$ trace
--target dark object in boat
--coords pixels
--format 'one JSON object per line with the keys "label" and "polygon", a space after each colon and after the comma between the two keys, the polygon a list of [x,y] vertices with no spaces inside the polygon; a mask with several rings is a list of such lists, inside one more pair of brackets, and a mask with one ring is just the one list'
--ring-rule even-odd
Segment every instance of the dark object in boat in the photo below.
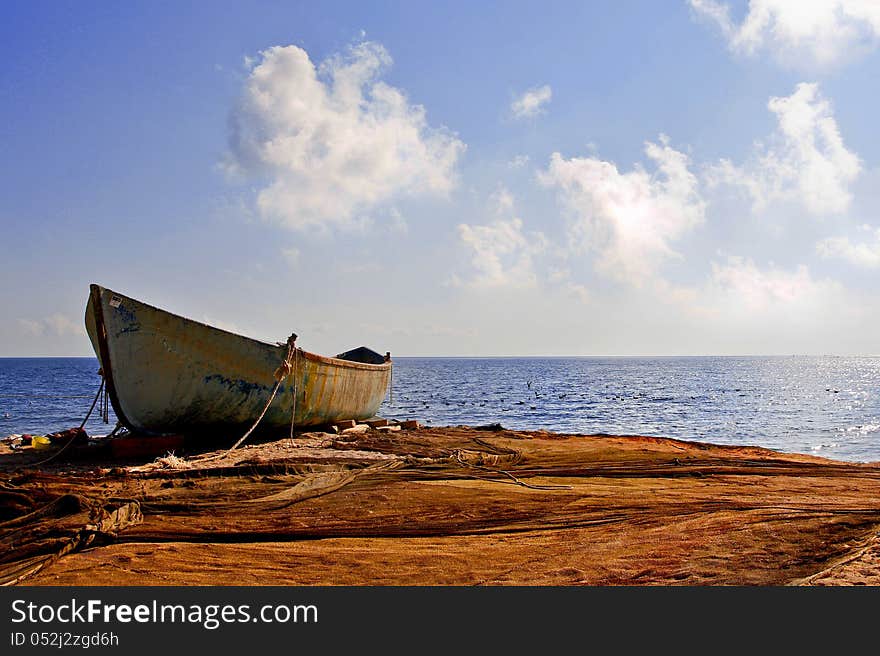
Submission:
{"label": "dark object in boat", "polygon": [[337,359],[368,364],[382,364],[386,362],[386,357],[364,346],[360,346],[335,356]]}

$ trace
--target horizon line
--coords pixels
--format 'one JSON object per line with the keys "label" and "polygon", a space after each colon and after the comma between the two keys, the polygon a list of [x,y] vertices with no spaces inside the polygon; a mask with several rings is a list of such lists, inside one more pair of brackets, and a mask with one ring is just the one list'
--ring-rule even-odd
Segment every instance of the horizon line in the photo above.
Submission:
{"label": "horizon line", "polygon": [[[591,354],[549,355],[405,355],[392,356],[392,362],[395,358],[406,359],[566,359],[589,358],[704,358],[708,357],[723,358],[763,358],[814,357],[878,357],[880,354],[874,353],[841,354],[837,353],[767,353],[721,354],[706,353],[702,354]],[[97,359],[96,355],[0,355],[0,360],[11,359]]]}

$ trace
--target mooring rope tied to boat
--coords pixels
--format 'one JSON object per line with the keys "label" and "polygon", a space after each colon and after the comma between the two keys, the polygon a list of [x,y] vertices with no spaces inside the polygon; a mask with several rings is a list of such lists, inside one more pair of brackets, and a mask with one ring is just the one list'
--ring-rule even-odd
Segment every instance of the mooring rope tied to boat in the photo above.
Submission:
{"label": "mooring rope tied to boat", "polygon": [[[86,415],[79,426],[79,430],[82,430],[90,417],[101,395],[105,390],[105,379],[102,374],[101,383],[98,390]],[[32,465],[34,467],[43,465],[53,460],[66,450],[76,439],[76,435],[73,435],[62,447],[62,448],[47,458]]]}
{"label": "mooring rope tied to boat", "polygon": [[109,390],[109,386],[105,385],[104,390],[103,404],[102,411],[102,418],[104,424],[109,424],[109,411],[110,405]]}
{"label": "mooring rope tied to boat", "polygon": [[[285,358],[275,371],[273,375],[276,381],[268,400],[254,423],[242,437],[226,451],[202,458],[196,459],[199,462],[205,462],[226,456],[239,447],[252,433],[256,429],[271,405],[281,385],[286,378],[291,375],[295,368],[291,361],[292,356],[296,361],[297,351],[295,344],[297,336],[295,333],[288,338],[287,343],[288,349]],[[291,423],[291,437],[293,432],[294,417],[292,414]],[[294,414],[295,412],[295,400],[294,402]]]}
{"label": "mooring rope tied to boat", "polygon": [[291,440],[293,440],[296,409],[297,393],[297,376],[299,348],[294,348],[294,360],[292,376],[292,407],[291,414],[290,431],[289,435]]}
{"label": "mooring rope tied to boat", "polygon": [[[231,453],[247,439],[260,423],[274,399],[282,383],[291,373],[293,369],[291,362],[291,356],[295,357],[296,351],[295,343],[297,338],[297,334],[291,334],[287,341],[288,350],[284,359],[274,373],[274,377],[276,381],[269,399],[258,417],[250,429],[231,447],[226,451],[224,455]],[[291,423],[295,420],[292,418]]]}

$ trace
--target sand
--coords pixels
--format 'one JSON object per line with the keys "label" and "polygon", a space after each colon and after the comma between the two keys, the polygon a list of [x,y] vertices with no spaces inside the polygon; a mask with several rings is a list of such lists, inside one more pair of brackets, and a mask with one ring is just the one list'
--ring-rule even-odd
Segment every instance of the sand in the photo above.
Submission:
{"label": "sand", "polygon": [[461,426],[342,436],[318,432],[246,446],[230,454],[194,453],[148,462],[59,459],[35,469],[36,453],[0,451],[0,582],[22,585],[641,585],[880,585],[880,463],[855,464],[752,447],[735,447],[640,436],[573,435],[473,428]]}

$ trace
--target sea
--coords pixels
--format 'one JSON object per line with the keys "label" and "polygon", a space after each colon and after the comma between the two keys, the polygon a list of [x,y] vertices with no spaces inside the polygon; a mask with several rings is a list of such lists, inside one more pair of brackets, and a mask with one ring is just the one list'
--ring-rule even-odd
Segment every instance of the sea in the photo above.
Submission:
{"label": "sea", "polygon": [[[880,462],[880,356],[852,357],[708,357],[395,358],[391,386],[378,414],[389,419],[416,419],[428,426],[481,425],[496,424],[515,430],[544,430],[567,433],[663,436],[716,444],[760,446],[783,452],[811,454],[851,462]],[[0,358],[0,436],[25,433],[44,434],[80,425],[101,385],[96,358]],[[96,409],[84,427],[92,436],[107,435],[117,423],[111,408],[105,424]]]}

